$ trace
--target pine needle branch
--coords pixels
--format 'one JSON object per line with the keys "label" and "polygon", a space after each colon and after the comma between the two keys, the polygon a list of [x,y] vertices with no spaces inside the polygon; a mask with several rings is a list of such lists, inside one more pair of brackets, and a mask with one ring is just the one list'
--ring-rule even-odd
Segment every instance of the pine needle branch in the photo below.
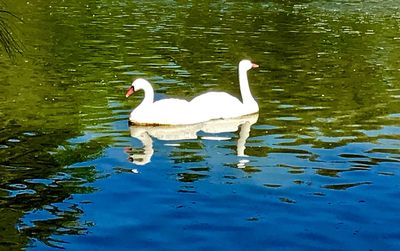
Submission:
{"label": "pine needle branch", "polygon": [[7,54],[10,58],[15,58],[16,53],[21,54],[22,54],[22,51],[20,43],[15,39],[11,28],[8,23],[8,19],[5,16],[7,15],[22,21],[20,18],[8,11],[4,10],[0,10],[0,43],[3,47]]}

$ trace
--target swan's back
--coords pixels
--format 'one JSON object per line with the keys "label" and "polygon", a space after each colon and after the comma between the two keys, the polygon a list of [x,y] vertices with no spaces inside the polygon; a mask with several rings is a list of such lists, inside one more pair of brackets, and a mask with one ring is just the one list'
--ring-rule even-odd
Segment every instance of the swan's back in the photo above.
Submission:
{"label": "swan's back", "polygon": [[240,116],[241,111],[243,107],[242,102],[235,97],[225,92],[210,92],[203,94],[196,97],[190,101],[190,105],[195,113],[200,117],[206,120],[224,118],[230,118]]}

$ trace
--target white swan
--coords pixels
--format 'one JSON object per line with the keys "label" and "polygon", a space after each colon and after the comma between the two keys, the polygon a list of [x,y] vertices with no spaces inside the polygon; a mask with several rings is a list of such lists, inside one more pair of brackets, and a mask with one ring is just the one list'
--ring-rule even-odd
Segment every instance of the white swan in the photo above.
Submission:
{"label": "white swan", "polygon": [[126,97],[128,97],[138,90],[144,90],[144,98],[140,105],[131,112],[129,120],[132,124],[147,125],[183,125],[194,124],[220,118],[233,118],[255,113],[259,110],[258,104],[253,97],[250,90],[246,71],[259,66],[248,60],[242,60],[239,64],[239,79],[242,101],[225,92],[209,92],[196,97],[189,102],[185,100],[172,98],[161,100],[154,102],[154,91],[151,85],[147,80],[140,78],[135,80],[126,93]]}
{"label": "white swan", "polygon": [[238,72],[239,76],[240,91],[242,97],[242,101],[231,95],[225,92],[209,92],[194,98],[191,102],[191,109],[195,111],[194,113],[200,117],[204,117],[210,119],[233,118],[256,113],[259,111],[258,105],[251,93],[247,76],[247,71],[253,68],[260,67],[248,60],[242,60],[239,64]]}
{"label": "white swan", "polygon": [[154,91],[150,83],[146,79],[139,78],[134,81],[126,93],[126,97],[132,95],[135,91],[142,90],[144,91],[144,99],[131,113],[129,119],[131,123],[142,125],[170,125],[193,124],[203,122],[193,114],[189,116],[190,109],[189,108],[189,101],[174,98],[164,99],[154,102]]}

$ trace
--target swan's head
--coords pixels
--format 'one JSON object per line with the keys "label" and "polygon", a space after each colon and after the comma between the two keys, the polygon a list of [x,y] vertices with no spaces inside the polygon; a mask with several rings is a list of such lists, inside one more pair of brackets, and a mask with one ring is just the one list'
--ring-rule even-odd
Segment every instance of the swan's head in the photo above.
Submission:
{"label": "swan's head", "polygon": [[127,98],[133,94],[135,92],[139,90],[146,89],[144,88],[148,87],[152,85],[146,80],[141,78],[138,78],[132,82],[132,84],[128,90],[126,94],[126,96]]}
{"label": "swan's head", "polygon": [[253,63],[249,60],[241,60],[239,64],[239,70],[243,70],[247,71],[253,68],[256,68],[260,66],[258,65]]}

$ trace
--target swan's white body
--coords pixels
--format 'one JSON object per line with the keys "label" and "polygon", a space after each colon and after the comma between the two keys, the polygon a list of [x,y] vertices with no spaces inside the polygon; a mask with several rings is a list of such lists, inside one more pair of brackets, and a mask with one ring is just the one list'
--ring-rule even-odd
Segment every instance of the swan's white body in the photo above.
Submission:
{"label": "swan's white body", "polygon": [[259,109],[258,105],[251,94],[247,77],[247,70],[259,66],[252,63],[248,60],[242,60],[239,64],[239,77],[240,89],[242,97],[242,101],[225,92],[210,92],[197,96],[189,102],[181,99],[165,99],[154,102],[154,92],[150,83],[144,79],[136,79],[132,84],[126,95],[127,98],[135,91],[140,90],[144,90],[145,96],[141,104],[132,111],[129,119],[131,123],[145,125],[183,125],[194,124],[220,118],[233,118],[255,113],[257,113]]}
{"label": "swan's white body", "polygon": [[193,116],[188,116],[190,111],[188,101],[181,99],[172,98],[159,100],[154,102],[154,92],[152,86],[147,80],[139,78],[135,80],[125,96],[129,97],[134,91],[140,90],[144,90],[145,95],[143,101],[131,112],[129,120],[132,124],[151,125],[170,125],[193,124],[201,122],[200,119]]}

